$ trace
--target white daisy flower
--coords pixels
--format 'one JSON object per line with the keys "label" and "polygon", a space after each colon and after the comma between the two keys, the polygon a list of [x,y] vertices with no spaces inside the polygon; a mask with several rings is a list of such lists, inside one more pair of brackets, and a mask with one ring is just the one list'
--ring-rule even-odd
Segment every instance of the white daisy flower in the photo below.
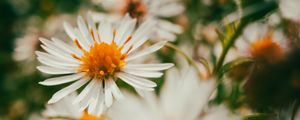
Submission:
{"label": "white daisy flower", "polygon": [[[202,112],[207,105],[211,95],[215,88],[215,81],[211,80],[200,81],[197,73],[192,68],[188,66],[180,71],[176,69],[172,69],[166,73],[167,77],[158,98],[153,92],[145,94],[146,99],[142,99],[132,94],[128,93],[126,95],[127,99],[116,103],[112,107],[108,112],[108,116],[114,120],[169,120],[194,120],[199,119]],[[133,113],[139,113],[137,114],[131,114]]]}
{"label": "white daisy flower", "polygon": [[[122,16],[127,13],[129,13],[131,17],[136,18],[137,18],[139,22],[143,22],[149,18],[153,19],[157,22],[156,27],[155,36],[152,38],[173,41],[176,39],[176,34],[179,34],[183,32],[182,27],[178,25],[161,18],[167,18],[177,16],[184,12],[184,7],[179,1],[175,0],[101,0],[100,2],[101,4],[104,8],[105,9],[109,11],[113,11],[113,15],[98,14],[95,16],[100,16],[95,18],[98,21],[109,18],[120,18],[118,17],[111,17],[114,16]],[[104,16],[109,16],[107,17],[102,17]]]}
{"label": "white daisy flower", "polygon": [[[265,60],[268,62],[279,60],[283,57],[284,53],[288,52],[289,51],[288,44],[285,37],[284,38],[283,32],[279,30],[275,30],[271,29],[271,27],[263,23],[259,22],[255,23],[253,23],[247,26],[244,30],[243,34],[236,41],[235,46],[231,49],[229,51],[226,57],[225,62],[228,62],[240,57],[248,57],[253,58],[257,60]],[[217,44],[215,48],[215,53],[218,57],[221,53],[222,48],[221,44]]]}
{"label": "white daisy flower", "polygon": [[76,99],[77,94],[75,93],[73,93],[65,97],[59,101],[53,104],[48,104],[46,105],[46,109],[42,112],[42,116],[44,116],[37,119],[30,119],[32,120],[36,120],[47,119],[45,118],[52,120],[66,119],[85,120],[104,120],[104,116],[96,117],[98,116],[91,115],[86,112],[87,111],[82,111],[80,110],[80,106],[77,104],[73,104],[69,101]]}
{"label": "white daisy flower", "polygon": [[146,56],[162,48],[166,42],[162,41],[155,44],[140,51],[136,50],[150,38],[154,23],[151,19],[145,22],[135,29],[136,19],[133,19],[126,15],[118,26],[113,25],[108,22],[102,22],[98,27],[98,31],[90,15],[87,18],[88,23],[87,27],[82,17],[78,17],[78,28],[71,27],[68,23],[64,23],[64,26],[67,33],[73,41],[76,47],[70,46],[58,39],[52,37],[52,41],[42,38],[40,39],[43,44],[40,46],[47,52],[36,52],[39,61],[45,65],[36,67],[42,72],[55,75],[63,75],[63,76],[46,79],[45,81],[40,82],[40,84],[48,86],[63,84],[70,82],[75,82],[54,94],[48,103],[55,103],[67,95],[75,91],[86,84],[85,88],[81,92],[72,102],[79,105],[81,111],[87,108],[89,113],[99,115],[102,107],[109,107],[113,104],[113,99],[121,99],[122,95],[115,82],[120,79],[132,86],[137,90],[153,91],[156,84],[147,78],[159,78],[164,74],[158,71],[168,69],[174,65],[170,63],[154,64],[135,64],[131,62],[134,60]]}

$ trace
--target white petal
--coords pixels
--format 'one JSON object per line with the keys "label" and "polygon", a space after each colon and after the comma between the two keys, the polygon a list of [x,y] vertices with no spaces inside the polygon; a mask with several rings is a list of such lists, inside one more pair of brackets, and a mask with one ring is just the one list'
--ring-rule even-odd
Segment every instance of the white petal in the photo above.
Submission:
{"label": "white petal", "polygon": [[129,15],[130,14],[126,14],[124,18],[122,20],[120,24],[120,25],[117,30],[116,37],[115,39],[117,44],[120,45],[124,44],[124,43],[129,36],[130,35],[131,35],[135,27],[137,20],[135,19],[131,19]]}
{"label": "white petal", "polygon": [[110,80],[108,81],[112,83],[110,83],[111,87],[112,95],[118,100],[123,99],[124,96],[123,95],[120,90],[116,84],[114,80]]}
{"label": "white petal", "polygon": [[161,28],[163,30],[178,34],[183,32],[183,31],[182,27],[176,24],[171,23],[171,22],[164,20],[159,20],[158,23],[159,28]]}
{"label": "white petal", "polygon": [[161,29],[159,30],[157,30],[157,35],[160,40],[175,41],[176,39],[176,35],[173,33],[172,32]]}
{"label": "white petal", "polygon": [[158,78],[162,76],[164,74],[160,72],[148,71],[133,70],[126,70],[125,68],[124,72],[129,73],[129,74],[141,77],[150,78]]}
{"label": "white petal", "polygon": [[138,28],[135,32],[132,37],[132,39],[129,43],[125,45],[122,51],[124,54],[124,51],[126,51],[131,47],[129,46],[133,46],[132,51],[133,51],[137,48],[141,46],[142,44],[146,42],[152,33],[155,25],[156,24],[152,19],[148,19],[148,20],[142,23],[140,27],[138,27]]}
{"label": "white petal", "polygon": [[94,99],[93,97],[97,95],[98,93],[99,95],[99,90],[102,86],[102,82],[99,82],[97,79],[95,84],[91,89],[93,90],[89,90],[91,91],[85,96],[83,100],[81,100],[79,104],[80,108],[78,109],[82,110],[86,109],[93,100]]}
{"label": "white petal", "polygon": [[91,13],[90,12],[87,14],[87,18],[89,29],[92,30],[94,37],[97,42],[100,42],[100,39],[98,35],[94,21],[93,21]]}
{"label": "white petal", "polygon": [[45,62],[50,62],[56,65],[66,66],[75,67],[80,65],[80,62],[78,61],[70,61],[56,57],[47,53],[37,51],[35,52],[39,59],[40,58],[46,60]]}
{"label": "white petal", "polygon": [[37,69],[42,72],[49,74],[67,74],[74,73],[77,71],[73,69],[68,69],[56,68],[45,66],[38,66]]}
{"label": "white petal", "polygon": [[125,82],[136,88],[146,90],[148,91],[155,90],[151,87],[155,87],[156,85],[157,84],[149,80],[137,77],[134,76],[129,74],[123,73],[119,73],[118,76],[120,78]]}
{"label": "white petal", "polygon": [[86,74],[84,73],[78,73],[76,74],[68,75],[60,77],[50,78],[45,80],[41,82],[38,83],[46,86],[48,86],[57,85],[66,83],[74,81],[84,76]]}
{"label": "white petal", "polygon": [[79,29],[75,28],[75,32],[77,35],[77,39],[79,43],[82,47],[83,49],[89,51],[90,46],[89,46],[88,42],[84,37],[82,33],[81,33]]}
{"label": "white petal", "polygon": [[64,60],[75,62],[77,61],[78,63],[78,60],[77,60],[72,57],[70,56],[72,55],[63,54],[63,53],[53,49],[47,47],[43,45],[41,45],[42,48],[49,53]]}
{"label": "white petal", "polygon": [[132,55],[130,54],[125,61],[127,62],[138,58],[141,57],[145,56],[146,55],[150,54],[158,50],[163,47],[166,43],[166,41],[162,41],[160,42],[159,42],[147,48],[145,48],[145,49],[138,52]]}
{"label": "white petal", "polygon": [[107,43],[111,43],[113,38],[113,29],[112,24],[106,21],[104,21],[101,23],[100,24],[98,31],[100,35],[100,40]]}
{"label": "white petal", "polygon": [[89,81],[89,78],[83,78],[79,80],[66,87],[59,91],[55,93],[52,97],[48,102],[48,104],[54,103],[58,101],[62,98],[78,89],[82,86]]}
{"label": "white petal", "polygon": [[78,96],[74,99],[73,104],[77,104],[81,102],[79,101],[81,101],[89,94],[90,94],[91,91],[95,86],[97,79],[92,79],[90,83],[82,90]]}
{"label": "white petal", "polygon": [[168,69],[174,66],[174,64],[170,63],[164,63],[160,64],[126,64],[124,67],[124,69],[134,70],[138,70],[151,71],[159,71]]}
{"label": "white petal", "polygon": [[61,63],[57,63],[42,57],[37,57],[38,60],[43,64],[47,66],[54,67],[55,68],[70,69],[74,69],[78,68],[79,65],[69,66],[68,65],[68,64]]}
{"label": "white petal", "polygon": [[170,3],[166,4],[162,5],[163,6],[159,8],[156,10],[160,12],[157,12],[158,17],[159,16],[166,17],[170,17],[175,16],[181,14],[184,10],[184,9],[183,5],[182,5],[178,3]]}
{"label": "white petal", "polygon": [[104,93],[105,91],[105,104],[108,108],[109,107],[112,105],[113,100],[111,91],[110,86],[111,86],[109,82],[107,81],[105,81],[105,88]]}
{"label": "white petal", "polygon": [[63,26],[64,24],[64,28],[69,37],[73,40],[77,39],[77,37],[76,33],[73,28],[69,23],[65,22],[64,22]]}
{"label": "white petal", "polygon": [[88,113],[92,115],[95,115],[96,113],[96,108],[98,107],[97,104],[100,99],[100,94],[99,89],[101,88],[97,88],[96,92],[97,91],[99,91],[95,94],[94,95],[91,102],[90,101],[90,105],[88,107]]}
{"label": "white petal", "polygon": [[78,26],[81,33],[82,33],[83,37],[88,45],[88,46],[92,45],[93,41],[88,30],[86,25],[82,17],[80,16],[78,16],[77,23]]}
{"label": "white petal", "polygon": [[52,40],[54,43],[56,45],[68,52],[70,54],[74,54],[78,56],[78,57],[82,56],[83,52],[82,54],[82,51],[79,50],[74,48],[71,46],[65,43],[61,40],[56,38],[52,38]]}

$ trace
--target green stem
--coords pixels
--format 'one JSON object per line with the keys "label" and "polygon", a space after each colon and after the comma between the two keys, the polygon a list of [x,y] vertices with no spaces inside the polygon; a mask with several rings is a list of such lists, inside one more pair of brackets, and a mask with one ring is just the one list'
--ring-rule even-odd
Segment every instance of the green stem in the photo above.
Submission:
{"label": "green stem", "polygon": [[221,56],[220,56],[216,66],[213,72],[214,75],[218,75],[217,74],[222,66],[226,57],[227,54],[230,48],[234,45],[235,41],[237,38],[241,33],[243,29],[246,24],[247,23],[241,22],[240,22],[237,27],[236,30],[233,35],[229,37],[228,40],[225,41],[228,41],[224,47],[223,47],[222,51]]}

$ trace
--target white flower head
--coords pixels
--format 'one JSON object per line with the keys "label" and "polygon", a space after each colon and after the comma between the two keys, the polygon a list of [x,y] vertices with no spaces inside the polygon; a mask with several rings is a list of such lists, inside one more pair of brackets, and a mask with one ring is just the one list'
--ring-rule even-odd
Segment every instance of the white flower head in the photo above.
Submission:
{"label": "white flower head", "polygon": [[[104,9],[105,9],[109,11],[113,11],[114,15],[113,16],[116,16],[123,15],[129,13],[131,17],[136,18],[137,18],[139,22],[143,22],[148,19],[150,18],[156,21],[156,28],[157,28],[154,34],[155,34],[152,38],[163,40],[174,41],[176,38],[176,34],[179,34],[183,32],[181,26],[172,23],[166,20],[162,19],[163,18],[167,18],[177,16],[184,12],[184,8],[183,6],[179,1],[175,0],[103,0],[100,2]],[[105,14],[100,15],[98,14],[99,18],[95,18],[97,21],[100,20],[108,18],[119,18],[117,17],[113,17],[111,16],[113,15],[104,15]],[[103,18],[103,15],[109,17],[107,17]]]}
{"label": "white flower head", "polygon": [[[211,80],[205,81],[199,81],[198,76],[193,68],[188,66],[180,70],[176,69],[172,69],[168,71],[166,79],[162,89],[158,98],[153,92],[145,94],[145,100],[129,93],[126,94],[127,98],[128,98],[113,105],[113,106],[108,113],[108,116],[114,120],[120,120],[118,119],[127,120],[194,120],[198,118],[205,106],[207,106],[211,94],[214,90],[215,86],[215,81]],[[132,113],[139,113],[133,115]]]}
{"label": "white flower head", "polygon": [[[282,58],[283,55],[289,51],[288,43],[282,31],[275,29],[271,29],[271,27],[261,22],[257,22],[255,23],[249,24],[244,30],[242,35],[236,40],[235,45],[232,49],[230,49],[227,56],[226,57],[225,62],[228,62],[240,57],[248,57],[256,59],[257,58],[262,58],[269,61],[273,61],[278,58]],[[222,46],[221,44],[217,44],[215,48],[215,54],[219,56],[220,55],[222,50]]]}
{"label": "white flower head", "polygon": [[122,20],[118,26],[114,25],[109,22],[102,21],[97,29],[89,13],[88,15],[87,20],[88,26],[82,17],[78,17],[78,28],[73,28],[68,23],[64,23],[65,31],[73,41],[75,46],[71,46],[53,37],[52,41],[47,39],[41,38],[42,45],[40,46],[47,52],[36,52],[38,59],[43,65],[36,68],[42,72],[55,75],[63,75],[63,76],[46,79],[45,81],[40,82],[40,84],[48,86],[57,85],[72,82],[72,84],[54,94],[48,103],[54,103],[83,86],[87,84],[81,92],[72,102],[79,105],[81,110],[87,109],[89,114],[93,114],[100,115],[103,107],[109,107],[113,104],[113,99],[121,99],[123,96],[115,82],[120,79],[132,86],[137,90],[152,91],[157,84],[146,78],[156,78],[160,77],[164,74],[158,71],[168,69],[174,65],[170,63],[160,64],[135,64],[131,62],[134,60],[146,56],[162,48],[166,42],[162,41],[155,44],[140,51],[136,50],[147,41],[151,34],[154,23],[151,19],[146,21],[137,28],[135,28],[136,20],[126,15]]}

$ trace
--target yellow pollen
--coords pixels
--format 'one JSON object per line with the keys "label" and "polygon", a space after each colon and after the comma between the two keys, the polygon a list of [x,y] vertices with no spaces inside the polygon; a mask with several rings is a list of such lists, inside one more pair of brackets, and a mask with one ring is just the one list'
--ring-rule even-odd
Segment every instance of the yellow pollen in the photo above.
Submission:
{"label": "yellow pollen", "polygon": [[105,120],[103,116],[98,117],[94,115],[91,115],[89,114],[85,111],[81,117],[80,120]]}
{"label": "yellow pollen", "polygon": [[127,55],[126,53],[122,54],[121,51],[123,49],[119,49],[119,48],[114,41],[110,44],[102,42],[100,43],[95,42],[93,46],[92,45],[89,51],[83,51],[84,53],[82,57],[79,59],[83,62],[82,63],[79,68],[79,72],[87,72],[89,76],[94,77],[96,77],[100,79],[111,77],[113,77],[115,72],[118,72],[125,64],[124,59],[125,59]]}

